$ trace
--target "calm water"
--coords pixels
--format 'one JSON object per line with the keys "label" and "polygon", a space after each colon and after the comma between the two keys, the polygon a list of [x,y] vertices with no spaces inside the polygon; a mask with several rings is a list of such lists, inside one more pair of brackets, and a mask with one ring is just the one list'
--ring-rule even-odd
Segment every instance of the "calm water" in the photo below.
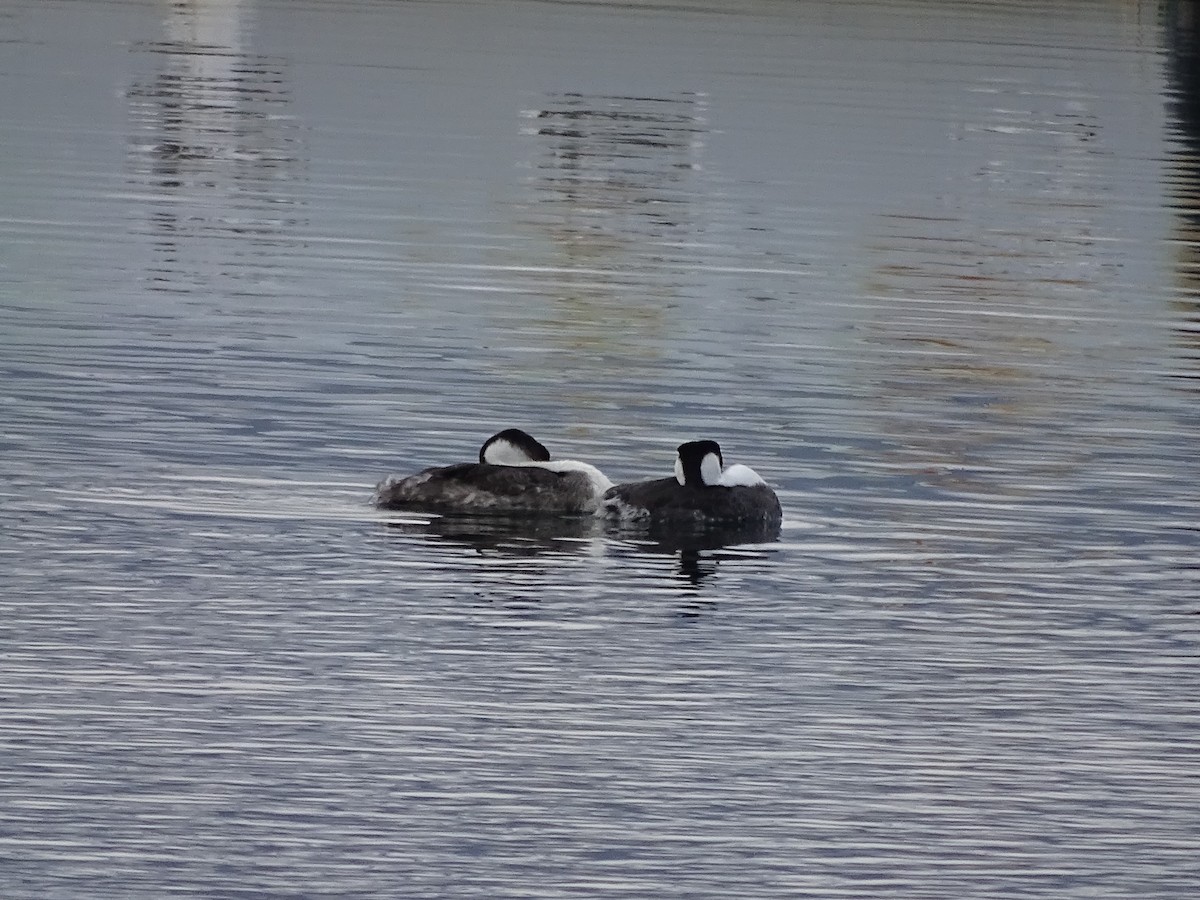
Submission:
{"label": "calm water", "polygon": [[[0,893],[5,897],[517,897],[1190,898],[1200,893],[1200,589],[1200,60],[1190,4],[1131,2],[656,3],[13,0],[0,7],[0,476]],[[528,525],[379,514],[365,503],[377,478],[472,457],[488,433],[514,424],[621,481],[667,474],[678,442],[708,436],[777,485],[786,513],[778,542],[682,549],[582,523]]]}

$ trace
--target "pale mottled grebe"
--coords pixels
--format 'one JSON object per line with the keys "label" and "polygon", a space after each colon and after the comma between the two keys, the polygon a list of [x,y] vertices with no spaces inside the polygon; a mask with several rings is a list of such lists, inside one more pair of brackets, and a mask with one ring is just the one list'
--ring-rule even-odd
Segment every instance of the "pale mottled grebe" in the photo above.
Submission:
{"label": "pale mottled grebe", "polygon": [[373,498],[375,506],[387,509],[411,509],[446,512],[494,514],[595,513],[605,491],[614,484],[592,465],[574,460],[551,461],[549,452],[542,444],[520,429],[510,428],[493,435],[481,447],[478,463],[462,463],[426,469],[418,474],[401,478],[390,477],[377,485]]}

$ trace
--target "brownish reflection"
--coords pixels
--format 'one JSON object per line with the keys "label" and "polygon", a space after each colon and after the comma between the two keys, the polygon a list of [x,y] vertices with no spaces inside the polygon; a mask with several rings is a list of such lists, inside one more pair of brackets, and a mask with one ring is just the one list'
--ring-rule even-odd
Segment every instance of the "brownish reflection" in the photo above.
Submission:
{"label": "brownish reflection", "polygon": [[974,122],[962,123],[953,161],[972,160],[959,172],[947,173],[942,196],[914,199],[911,208],[878,215],[866,247],[871,266],[862,292],[869,310],[864,317],[863,338],[876,352],[859,354],[864,395],[872,398],[877,429],[890,437],[890,462],[950,489],[989,493],[1003,489],[990,472],[1016,467],[1033,483],[1055,483],[1080,465],[1075,445],[1065,439],[1049,453],[1040,436],[1074,430],[1090,435],[1095,422],[1085,411],[1108,365],[1093,348],[1105,339],[1104,312],[1096,307],[1113,275],[1104,240],[1107,199],[1099,173],[1104,166],[1103,125],[1085,95],[1012,88],[1012,96],[997,96]]}
{"label": "brownish reflection", "polygon": [[282,60],[254,54],[245,49],[250,34],[251,4],[240,0],[209,0],[201,3],[178,0],[165,5],[162,41],[134,43],[130,49],[152,64],[152,73],[135,81],[127,92],[131,121],[129,165],[134,188],[143,192],[156,259],[148,275],[151,289],[186,293],[222,277],[245,281],[261,278],[270,251],[301,222],[295,193],[285,187],[302,169],[298,131],[288,114],[290,99]]}

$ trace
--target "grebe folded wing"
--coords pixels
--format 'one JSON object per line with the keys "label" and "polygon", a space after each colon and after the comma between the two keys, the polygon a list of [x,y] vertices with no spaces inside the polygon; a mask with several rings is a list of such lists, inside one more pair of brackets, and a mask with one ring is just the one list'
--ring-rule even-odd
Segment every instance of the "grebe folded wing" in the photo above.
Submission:
{"label": "grebe folded wing", "polygon": [[385,508],[403,508],[419,505],[436,510],[488,511],[517,503],[526,492],[554,491],[561,480],[557,474],[541,468],[522,468],[520,477],[514,477],[506,470],[514,467],[479,463],[460,463],[442,467],[433,467],[411,476],[385,480],[376,488],[375,505]]}

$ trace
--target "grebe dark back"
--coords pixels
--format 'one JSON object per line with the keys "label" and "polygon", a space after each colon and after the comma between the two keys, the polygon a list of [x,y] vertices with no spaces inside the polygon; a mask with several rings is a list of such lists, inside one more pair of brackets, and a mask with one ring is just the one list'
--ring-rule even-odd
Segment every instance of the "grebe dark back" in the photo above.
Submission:
{"label": "grebe dark back", "polygon": [[714,440],[685,442],[678,447],[674,477],[618,485],[608,490],[603,497],[602,508],[605,515],[626,522],[644,521],[707,524],[747,522],[779,523],[783,515],[778,497],[760,476],[747,466],[738,464],[725,467],[720,447]]}

